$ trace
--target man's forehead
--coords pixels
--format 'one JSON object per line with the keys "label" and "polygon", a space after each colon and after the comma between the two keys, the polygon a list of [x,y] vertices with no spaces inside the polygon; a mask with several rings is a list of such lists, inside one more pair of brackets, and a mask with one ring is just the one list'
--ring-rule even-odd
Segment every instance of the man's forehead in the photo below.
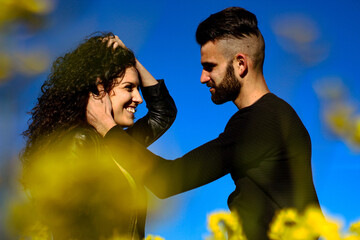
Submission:
{"label": "man's forehead", "polygon": [[210,41],[201,46],[200,52],[201,56],[201,62],[214,62],[225,59],[225,58],[220,49],[216,41],[214,42]]}
{"label": "man's forehead", "polygon": [[200,50],[202,55],[203,54],[208,54],[214,52],[218,51],[217,50],[216,42],[210,41],[209,41],[200,47],[202,48]]}

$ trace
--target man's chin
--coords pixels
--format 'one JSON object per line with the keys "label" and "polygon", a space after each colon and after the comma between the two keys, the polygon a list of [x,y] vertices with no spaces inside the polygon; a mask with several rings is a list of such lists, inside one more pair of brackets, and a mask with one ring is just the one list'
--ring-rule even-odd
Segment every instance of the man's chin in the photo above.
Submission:
{"label": "man's chin", "polygon": [[229,101],[229,100],[219,98],[213,95],[212,94],[211,99],[213,102],[214,103],[217,105],[220,105]]}

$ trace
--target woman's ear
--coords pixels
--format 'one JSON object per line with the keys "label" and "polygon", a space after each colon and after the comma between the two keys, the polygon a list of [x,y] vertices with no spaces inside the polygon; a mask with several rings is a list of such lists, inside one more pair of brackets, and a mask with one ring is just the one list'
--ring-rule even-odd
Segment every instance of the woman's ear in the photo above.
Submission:
{"label": "woman's ear", "polygon": [[236,72],[239,76],[243,78],[247,73],[248,69],[248,58],[245,54],[239,53],[236,56],[235,63],[236,61]]}

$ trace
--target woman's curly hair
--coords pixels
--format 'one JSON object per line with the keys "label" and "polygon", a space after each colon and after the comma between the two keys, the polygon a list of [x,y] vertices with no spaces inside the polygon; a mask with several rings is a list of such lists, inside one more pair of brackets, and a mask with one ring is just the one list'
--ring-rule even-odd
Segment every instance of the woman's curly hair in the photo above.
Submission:
{"label": "woman's curly hair", "polygon": [[36,148],[43,147],[54,138],[49,137],[54,135],[80,125],[88,126],[86,119],[86,109],[90,91],[98,95],[97,85],[100,79],[106,92],[110,91],[116,83],[113,78],[119,77],[123,77],[127,68],[135,66],[135,57],[131,50],[119,47],[114,50],[112,46],[107,47],[107,41],[103,41],[104,38],[114,36],[112,33],[95,33],[78,46],[74,51],[67,53],[62,57],[57,58],[53,64],[51,72],[41,88],[41,94],[36,105],[30,113],[29,128],[23,134],[26,140],[26,145],[21,158],[25,165],[29,157]]}

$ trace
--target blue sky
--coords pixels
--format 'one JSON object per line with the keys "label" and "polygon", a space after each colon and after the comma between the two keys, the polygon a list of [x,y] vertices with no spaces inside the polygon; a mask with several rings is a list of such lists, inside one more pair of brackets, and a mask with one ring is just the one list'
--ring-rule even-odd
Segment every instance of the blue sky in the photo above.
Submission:
{"label": "blue sky", "polygon": [[[178,107],[178,117],[169,131],[149,148],[155,153],[166,158],[173,159],[181,156],[190,150],[218,136],[223,130],[228,120],[237,110],[231,102],[218,106],[211,102],[208,89],[200,83],[201,68],[199,47],[195,41],[195,31],[199,23],[211,14],[230,6],[241,6],[256,14],[266,43],[266,52],[264,74],[271,91],[291,104],[305,124],[312,138],[313,154],[313,175],[316,188],[322,208],[332,215],[341,216],[345,224],[360,219],[360,193],[356,190],[360,174],[360,158],[359,151],[354,151],[344,141],[329,130],[323,120],[323,105],[314,89],[320,82],[324,87],[333,79],[341,79],[347,91],[347,98],[359,107],[360,91],[358,76],[360,31],[358,30],[360,2],[355,0],[331,1],[320,0],[316,1],[305,0],[301,1],[231,0],[224,1],[206,0],[194,1],[186,0],[181,2],[160,0],[148,1],[140,0],[134,1],[103,1],[59,1],[44,30],[34,35],[28,36],[20,35],[13,39],[16,44],[8,43],[10,48],[28,49],[42,47],[49,51],[51,60],[75,47],[86,36],[96,31],[111,31],[118,35],[135,54],[145,67],[157,78],[164,78],[167,85]],[[157,234],[167,239],[200,239],[206,232],[206,217],[208,213],[220,209],[227,209],[226,201],[228,196],[234,189],[234,185],[229,175],[201,188],[164,200],[152,200],[160,205],[161,213],[148,215],[147,233]],[[15,156],[24,144],[19,134],[26,128],[27,112],[31,109],[37,98],[41,84],[46,78],[48,70],[43,74],[30,78],[18,76],[0,85],[1,123],[0,129],[4,134],[1,138],[0,152],[4,157]],[[139,111],[138,117],[145,113],[145,103]]]}

